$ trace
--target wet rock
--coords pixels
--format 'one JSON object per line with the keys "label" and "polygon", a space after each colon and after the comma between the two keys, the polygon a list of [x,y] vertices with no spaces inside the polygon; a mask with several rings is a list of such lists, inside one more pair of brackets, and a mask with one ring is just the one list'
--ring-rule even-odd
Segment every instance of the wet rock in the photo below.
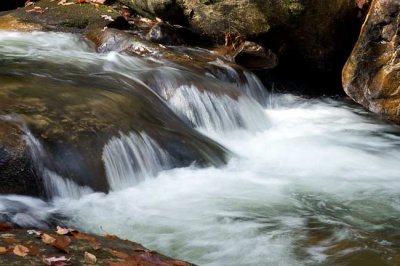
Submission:
{"label": "wet rock", "polygon": [[343,70],[343,86],[346,92],[352,99],[366,107],[368,109],[400,124],[400,33],[399,35],[400,3],[396,0],[377,0],[373,2],[357,43]]}
{"label": "wet rock", "polygon": [[155,43],[166,45],[181,45],[202,46],[211,46],[211,43],[206,39],[188,29],[188,28],[177,25],[172,25],[166,22],[160,21],[155,24],[151,28],[146,35],[146,39],[151,41]]}
{"label": "wet rock", "polygon": [[235,62],[240,65],[251,70],[261,70],[272,69],[278,65],[278,58],[276,54],[270,49],[266,49],[262,46],[254,42],[245,41],[239,49],[240,50],[237,54],[234,59]]}
{"label": "wet rock", "polygon": [[10,31],[29,32],[41,30],[44,28],[41,24],[31,22],[27,22],[20,20],[15,17],[11,15],[7,14],[7,15],[0,16],[0,29],[3,30]]}
{"label": "wet rock", "polygon": [[[155,251],[148,249],[137,243],[122,239],[113,235],[109,235],[99,236],[75,231],[69,232],[70,229],[61,229],[67,232],[52,230],[40,230],[12,229],[7,225],[0,225],[2,233],[0,237],[0,265],[116,265],[154,265],[177,266],[187,266],[194,265],[187,262],[170,258]],[[57,232],[64,234],[60,236]]]}
{"label": "wet rock", "polygon": [[[95,27],[102,28],[111,22],[103,17],[116,17],[120,14],[112,8],[105,5],[96,6],[91,4],[75,4],[63,6],[56,4],[60,1],[42,0],[36,3],[35,6],[30,6],[6,12],[0,14],[0,29],[4,29],[8,30],[10,24],[17,25],[22,28],[36,27],[42,30],[77,32],[82,31],[88,27]],[[39,8],[41,8],[42,12],[31,12],[34,7]]]}
{"label": "wet rock", "polygon": [[3,118],[0,118],[0,194],[21,194],[25,195],[38,196],[43,193],[43,188],[42,183],[39,177],[35,175],[33,162],[31,157],[30,150],[25,138],[24,133],[20,126],[14,122],[8,121]]}
{"label": "wet rock", "polygon": [[185,42],[180,34],[178,33],[178,29],[177,29],[173,26],[163,22],[159,22],[152,27],[147,35],[147,39],[153,42],[168,45],[180,45],[185,44]]}
{"label": "wet rock", "polygon": [[[109,186],[102,158],[104,146],[114,137],[118,137],[122,133],[126,135],[131,132],[144,132],[170,154],[171,167],[187,166],[193,163],[200,165],[223,165],[230,156],[226,149],[187,126],[147,87],[117,74],[92,74],[101,72],[101,67],[79,68],[69,64],[62,64],[63,72],[59,71],[60,65],[54,62],[39,61],[31,61],[27,64],[11,61],[6,64],[0,64],[0,79],[3,85],[0,92],[0,115],[14,114],[24,121],[41,146],[41,151],[37,155],[41,164],[34,172],[38,175],[47,177],[49,171],[56,174],[56,182],[72,180],[79,185],[89,187],[97,191],[109,191]],[[11,168],[10,163],[6,161],[6,167]],[[51,185],[49,191],[56,191]],[[21,158],[28,158],[23,153]],[[23,79],[18,78],[22,75]]]}
{"label": "wet rock", "polygon": [[[220,45],[224,42],[224,34],[229,33],[240,35],[244,40],[253,41],[274,52],[279,57],[279,66],[269,75],[267,79],[288,79],[300,83],[305,82],[307,86],[320,93],[332,90],[342,92],[340,81],[341,70],[356,41],[361,24],[365,0],[361,8],[357,5],[359,1],[353,0],[333,0],[329,1],[311,0],[295,0],[291,1],[259,0],[253,1],[239,0],[204,1],[182,0],[172,1],[150,0],[119,0],[142,14],[160,18],[173,24],[177,23]],[[171,11],[175,13],[171,19]]]}

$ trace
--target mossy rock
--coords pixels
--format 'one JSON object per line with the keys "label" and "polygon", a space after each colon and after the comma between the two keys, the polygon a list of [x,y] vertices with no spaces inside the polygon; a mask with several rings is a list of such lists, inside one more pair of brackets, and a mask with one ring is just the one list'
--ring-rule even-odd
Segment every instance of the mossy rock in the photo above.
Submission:
{"label": "mossy rock", "polygon": [[[25,7],[10,11],[0,13],[0,29],[10,30],[12,27],[6,25],[12,24],[16,26],[16,30],[28,28],[45,30],[75,32],[80,32],[89,27],[96,27],[103,28],[110,22],[101,17],[103,15],[114,17],[118,16],[118,12],[111,7],[104,5],[83,4],[61,5],[57,5],[58,1],[44,0],[39,0],[34,6]],[[40,7],[43,13],[33,12],[28,12],[35,7]]]}

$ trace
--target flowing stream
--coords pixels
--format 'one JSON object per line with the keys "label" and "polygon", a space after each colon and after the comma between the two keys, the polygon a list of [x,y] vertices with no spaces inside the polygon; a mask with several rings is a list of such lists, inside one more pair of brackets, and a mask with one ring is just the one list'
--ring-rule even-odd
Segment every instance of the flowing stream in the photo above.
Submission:
{"label": "flowing stream", "polygon": [[[345,99],[311,98],[269,92],[254,75],[245,70],[236,69],[220,59],[210,61],[205,74],[184,65],[180,66],[162,59],[133,57],[114,53],[98,54],[78,36],[55,33],[18,33],[0,32],[0,69],[7,74],[0,75],[0,109],[5,105],[1,98],[5,91],[16,93],[16,87],[32,91],[16,94],[30,99],[28,103],[34,105],[44,97],[56,102],[54,107],[48,104],[40,115],[21,108],[1,110],[2,120],[16,120],[23,130],[32,155],[46,185],[48,200],[14,195],[1,195],[0,200],[0,219],[26,227],[42,227],[52,223],[59,223],[98,234],[110,233],[139,242],[162,253],[201,265],[396,265],[400,260],[400,128],[382,121]],[[51,125],[58,125],[74,117],[76,109],[65,104],[80,106],[79,117],[72,123],[91,123],[85,116],[101,109],[94,119],[105,119],[98,122],[114,125],[109,136],[98,134],[98,139],[79,137],[64,140],[62,145],[51,142],[52,138],[73,134],[74,128],[67,131]],[[188,154],[198,153],[212,163],[185,162],[181,149],[189,149]],[[215,163],[218,156],[210,151],[214,146],[229,152],[227,164]],[[91,150],[74,148],[60,156],[76,140],[89,143]],[[168,145],[176,137],[168,135],[175,129],[186,134],[178,135],[186,142]],[[104,188],[95,186],[93,177],[104,171]],[[133,100],[126,105],[118,95],[131,96],[131,90],[139,91]],[[66,176],[63,171],[69,164],[77,166],[76,175]],[[95,162],[88,161],[83,177],[79,175],[80,163],[90,156]],[[154,126],[153,114],[173,129],[165,131],[164,126]],[[128,85],[116,93],[114,75]],[[129,110],[150,99],[135,115]],[[207,53],[202,50],[190,49],[186,53]],[[57,94],[68,95],[68,101],[59,99]],[[99,164],[103,166],[103,171],[91,170]],[[36,84],[19,85],[25,79]],[[87,93],[91,101],[80,103]],[[95,81],[96,90],[87,89]],[[85,109],[86,105],[94,106],[91,112]],[[46,84],[47,78],[57,85]],[[147,123],[137,122],[144,117]],[[63,113],[56,113],[61,106]]]}

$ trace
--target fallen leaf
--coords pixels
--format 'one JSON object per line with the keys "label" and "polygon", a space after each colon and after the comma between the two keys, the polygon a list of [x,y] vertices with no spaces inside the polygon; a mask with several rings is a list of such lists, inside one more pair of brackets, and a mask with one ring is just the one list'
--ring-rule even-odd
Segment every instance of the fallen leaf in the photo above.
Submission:
{"label": "fallen leaf", "polygon": [[102,247],[101,243],[100,243],[96,241],[90,241],[89,244],[92,249],[97,250],[101,248]]}
{"label": "fallen leaf", "polygon": [[64,252],[67,252],[67,249],[66,249],[68,246],[72,241],[70,237],[66,236],[62,237],[57,237],[55,242],[51,245],[58,249]]}
{"label": "fallen leaf", "polygon": [[26,1],[24,6],[27,7],[35,5],[35,2],[33,2],[29,0]]}
{"label": "fallen leaf", "polygon": [[118,251],[107,248],[104,250],[108,252],[115,257],[117,257],[123,259],[128,259],[130,256],[127,254],[123,252]]}
{"label": "fallen leaf", "polygon": [[53,257],[45,258],[47,257],[42,257],[42,261],[46,264],[44,265],[55,266],[59,266],[70,265],[69,260],[70,262],[70,258],[66,258],[65,256],[60,256],[62,257]]}
{"label": "fallen leaf", "polygon": [[88,264],[92,265],[96,264],[97,260],[96,256],[90,253],[86,252],[84,254],[85,263]]}
{"label": "fallen leaf", "polygon": [[56,239],[53,237],[47,234],[43,234],[41,237],[43,243],[50,245],[53,245],[51,244],[55,243]]}
{"label": "fallen leaf", "polygon": [[56,233],[60,235],[65,235],[69,234],[73,232],[76,232],[77,230],[69,228],[63,228],[59,226],[57,226],[57,228]]}
{"label": "fallen leaf", "polygon": [[25,10],[26,13],[37,13],[42,14],[49,8],[47,8],[44,10],[40,7],[37,6],[35,7],[34,8],[29,10]]}
{"label": "fallen leaf", "polygon": [[13,253],[18,256],[24,257],[28,255],[29,251],[30,250],[26,247],[21,245],[16,245],[13,250]]}
{"label": "fallen leaf", "polygon": [[31,244],[24,244],[29,250],[29,255],[32,256],[36,256],[39,252],[40,254],[40,249],[38,247],[34,246]]}
{"label": "fallen leaf", "polygon": [[168,261],[167,263],[168,265],[179,266],[189,266],[189,264],[185,262],[177,260],[171,260],[173,261]]}
{"label": "fallen leaf", "polygon": [[36,237],[40,237],[43,233],[43,232],[35,230],[27,230],[27,233],[30,235],[35,235]]}
{"label": "fallen leaf", "polygon": [[21,242],[13,237],[6,237],[1,240],[4,242],[10,244],[14,244],[19,242]]}
{"label": "fallen leaf", "polygon": [[89,235],[76,231],[70,233],[72,234],[72,235],[75,239],[80,240],[97,241],[97,239],[93,236]]}
{"label": "fallen leaf", "polygon": [[62,0],[58,2],[57,5],[59,5],[66,6],[76,4],[73,2],[67,2],[67,0]]}
{"label": "fallen leaf", "polygon": [[10,225],[6,224],[0,224],[0,232],[4,232],[12,230],[12,227]]}
{"label": "fallen leaf", "polygon": [[119,239],[119,237],[115,235],[109,234],[105,234],[104,237],[110,239]]}
{"label": "fallen leaf", "polygon": [[7,248],[3,247],[0,247],[0,254],[4,254],[7,253]]}

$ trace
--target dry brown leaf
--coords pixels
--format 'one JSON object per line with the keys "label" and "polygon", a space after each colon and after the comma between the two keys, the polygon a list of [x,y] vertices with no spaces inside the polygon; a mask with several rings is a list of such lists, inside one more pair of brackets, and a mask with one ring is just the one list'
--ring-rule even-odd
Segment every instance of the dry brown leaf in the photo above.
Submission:
{"label": "dry brown leaf", "polygon": [[91,265],[92,265],[96,264],[97,260],[96,256],[88,252],[85,252],[84,255],[85,263]]}
{"label": "dry brown leaf", "polygon": [[53,245],[56,241],[56,239],[54,237],[47,234],[44,234],[40,237],[42,238],[42,242],[49,245]]}
{"label": "dry brown leaf", "polygon": [[29,0],[27,0],[25,3],[25,7],[27,7],[35,5],[35,2],[33,2]]}
{"label": "dry brown leaf", "polygon": [[57,226],[57,228],[56,233],[60,235],[67,235],[73,233],[71,232],[76,232],[77,230],[69,228],[63,228],[59,226]]}
{"label": "dry brown leaf", "polygon": [[57,5],[59,5],[66,6],[76,4],[73,2],[67,2],[67,0],[62,0],[58,2]]}
{"label": "dry brown leaf", "polygon": [[12,237],[5,237],[7,238],[3,238],[2,241],[9,244],[14,244],[20,242],[20,241]]}
{"label": "dry brown leaf", "polygon": [[39,252],[40,254],[40,249],[38,247],[34,246],[31,244],[24,244],[29,250],[29,255],[32,256],[36,256]]}
{"label": "dry brown leaf", "polygon": [[16,245],[13,250],[13,253],[18,256],[24,257],[28,255],[29,251],[30,250],[26,247],[21,245]]}
{"label": "dry brown leaf", "polygon": [[41,14],[45,13],[46,10],[48,10],[48,8],[45,8],[44,11],[41,7],[38,6],[34,7],[35,8],[29,10],[25,10],[26,13],[37,13]]}
{"label": "dry brown leaf", "polygon": [[104,237],[110,239],[119,239],[119,237],[115,235],[109,234],[105,234]]}
{"label": "dry brown leaf", "polygon": [[89,244],[92,249],[97,250],[101,248],[102,247],[101,243],[100,243],[96,241],[90,241]]}
{"label": "dry brown leaf", "polygon": [[3,247],[0,247],[0,254],[4,254],[7,253],[7,248]]}
{"label": "dry brown leaf", "polygon": [[80,240],[97,241],[97,239],[93,236],[92,236],[76,231],[70,233],[72,234],[72,235],[75,239]]}
{"label": "dry brown leaf", "polygon": [[123,252],[118,251],[107,248],[104,250],[108,252],[115,257],[117,257],[123,259],[128,259],[130,256],[127,254]]}
{"label": "dry brown leaf", "polygon": [[51,245],[58,249],[64,252],[68,252],[66,248],[67,248],[72,241],[70,237],[66,236],[62,237],[56,237],[56,241]]}

